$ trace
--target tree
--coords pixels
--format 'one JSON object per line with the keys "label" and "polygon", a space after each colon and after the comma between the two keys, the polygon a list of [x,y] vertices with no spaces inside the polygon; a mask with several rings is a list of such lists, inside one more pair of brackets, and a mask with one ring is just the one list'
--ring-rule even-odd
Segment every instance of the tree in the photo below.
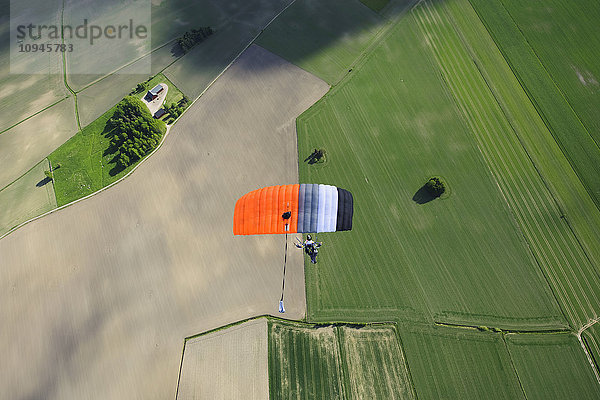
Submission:
{"label": "tree", "polygon": [[183,36],[177,39],[177,42],[181,48],[184,54],[188,52],[193,46],[203,41],[207,37],[211,35],[214,32],[212,28],[208,27],[201,27],[198,29],[193,29],[189,31],[185,32]]}
{"label": "tree", "polygon": [[45,170],[44,173],[47,179],[53,180],[52,172],[49,170]]}
{"label": "tree", "polygon": [[430,195],[436,198],[441,196],[445,191],[445,185],[443,181],[439,178],[437,177],[432,177],[426,182],[425,187],[425,188]]}
{"label": "tree", "polygon": [[115,111],[107,123],[107,126],[112,130],[111,147],[116,148],[118,153],[115,158],[118,167],[123,169],[141,159],[157,146],[166,129],[164,122],[153,118],[145,105],[139,99],[129,96],[125,98],[116,106]]}

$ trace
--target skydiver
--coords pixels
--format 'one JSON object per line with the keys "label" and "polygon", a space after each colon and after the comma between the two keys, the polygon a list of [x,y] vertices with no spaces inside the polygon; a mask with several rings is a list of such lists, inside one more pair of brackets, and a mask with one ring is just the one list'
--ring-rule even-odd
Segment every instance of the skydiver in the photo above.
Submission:
{"label": "skydiver", "polygon": [[296,246],[299,248],[304,248],[305,251],[307,255],[309,255],[313,264],[316,264],[316,259],[318,252],[318,248],[322,246],[322,242],[316,242],[312,240],[312,237],[309,233],[306,240],[302,243],[298,243]]}

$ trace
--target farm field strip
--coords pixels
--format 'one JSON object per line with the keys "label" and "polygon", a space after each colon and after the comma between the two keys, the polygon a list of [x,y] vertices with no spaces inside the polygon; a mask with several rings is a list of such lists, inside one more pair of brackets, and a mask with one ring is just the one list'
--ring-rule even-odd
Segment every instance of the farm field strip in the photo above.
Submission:
{"label": "farm field strip", "polygon": [[[519,137],[541,173],[573,230],[582,244],[597,270],[600,265],[600,245],[597,239],[600,234],[600,151],[563,96],[553,80],[515,23],[500,2],[493,0],[483,3],[479,0],[470,0],[480,19],[494,39],[494,44],[488,46],[488,52],[500,52],[512,71],[494,88],[502,89],[509,82],[518,78],[519,83],[513,83],[513,87],[521,85],[534,105],[540,118],[531,111],[531,106],[521,101],[522,108],[512,107],[508,116],[522,114],[526,111],[531,117],[519,120],[526,129],[520,129]],[[493,72],[497,69],[508,69],[504,62],[492,62],[493,67],[488,63],[487,71]],[[505,91],[504,97],[524,97],[521,90]],[[539,124],[541,117],[549,132],[534,127]],[[483,28],[480,36],[487,36]],[[464,9],[473,12],[470,7]],[[555,140],[550,140],[550,134]]]}
{"label": "farm field strip", "polygon": [[554,333],[552,334],[508,334],[504,336],[508,351],[525,394],[528,400],[540,400],[552,398],[561,399],[600,399],[600,383],[597,379],[593,368],[589,363],[583,350],[575,334],[571,333]]}
{"label": "farm field strip", "polygon": [[77,127],[74,116],[74,99],[70,97],[15,126],[9,130],[0,134],[0,164],[2,168],[0,172],[0,189],[5,187],[19,178],[46,157],[54,150],[77,132]]}
{"label": "farm field strip", "polygon": [[31,218],[56,208],[57,205],[52,181],[45,176],[44,171],[50,169],[48,160],[44,159],[21,177],[11,184],[0,191],[0,203],[2,211],[0,214],[0,237],[4,236],[9,231]]}
{"label": "farm field strip", "polygon": [[390,326],[366,327],[358,329],[342,326],[337,328],[342,351],[342,358],[349,383],[346,389],[348,393],[347,399],[415,399],[409,374],[403,352],[399,343],[395,328]]}
{"label": "farm field strip", "polygon": [[458,35],[447,12],[440,13],[438,8],[429,2],[424,2],[412,11],[419,23],[455,96],[456,100],[479,143],[481,149],[519,223],[523,232],[547,278],[550,282],[569,321],[575,328],[598,316],[596,308],[600,303],[600,279],[566,222],[561,220],[561,214],[548,190],[540,180],[538,173],[512,129],[518,129],[508,123],[493,93],[488,86]]}
{"label": "farm field strip", "polygon": [[210,399],[219,400],[236,399],[263,400],[268,398],[269,392],[268,365],[268,332],[267,319],[263,317],[245,322],[237,325],[186,340],[185,344],[180,376],[177,393],[177,399],[185,400],[192,399]]}
{"label": "farm field strip", "polygon": [[493,399],[525,399],[520,387],[517,376],[511,365],[510,357],[500,334],[484,332],[468,329],[431,326],[405,325],[400,324],[398,329],[414,386],[417,398],[421,400],[448,399],[475,399],[488,398],[493,390]]}
{"label": "farm field strip", "polygon": [[336,328],[332,326],[317,328],[276,323],[270,322],[269,327],[269,377],[271,398],[304,399],[320,399],[324,400],[345,398],[345,381],[340,361],[341,357],[336,334]]}
{"label": "farm field strip", "polygon": [[[600,97],[598,93],[600,74],[598,63],[598,53],[600,49],[600,41],[597,22],[600,18],[600,4],[594,0],[580,0],[574,3],[552,0],[527,4],[513,0],[495,0],[500,2],[518,27],[521,33],[560,91],[561,96],[565,99],[595,142],[594,151],[600,151],[600,118],[597,111],[600,106]],[[600,195],[600,187],[596,186],[596,195]]]}

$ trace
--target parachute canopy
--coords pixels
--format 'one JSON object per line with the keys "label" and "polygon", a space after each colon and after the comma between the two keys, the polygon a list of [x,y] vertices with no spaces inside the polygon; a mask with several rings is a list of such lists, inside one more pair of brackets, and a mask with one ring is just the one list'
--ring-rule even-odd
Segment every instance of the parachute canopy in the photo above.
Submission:
{"label": "parachute canopy", "polygon": [[246,194],[237,201],[234,212],[233,231],[235,235],[269,234],[286,233],[298,233],[347,231],[352,229],[353,205],[353,197],[349,191],[334,186],[318,184],[291,184],[293,185],[271,186],[256,190]]}

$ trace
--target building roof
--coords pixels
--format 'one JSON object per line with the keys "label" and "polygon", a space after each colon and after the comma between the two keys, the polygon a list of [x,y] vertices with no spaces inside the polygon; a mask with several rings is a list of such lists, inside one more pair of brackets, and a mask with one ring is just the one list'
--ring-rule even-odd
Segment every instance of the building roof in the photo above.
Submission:
{"label": "building roof", "polygon": [[166,114],[166,111],[162,108],[161,108],[154,114],[154,118],[159,118],[165,114]]}
{"label": "building roof", "polygon": [[159,84],[154,87],[154,88],[149,91],[151,95],[157,95],[163,90],[163,86],[160,84]]}

